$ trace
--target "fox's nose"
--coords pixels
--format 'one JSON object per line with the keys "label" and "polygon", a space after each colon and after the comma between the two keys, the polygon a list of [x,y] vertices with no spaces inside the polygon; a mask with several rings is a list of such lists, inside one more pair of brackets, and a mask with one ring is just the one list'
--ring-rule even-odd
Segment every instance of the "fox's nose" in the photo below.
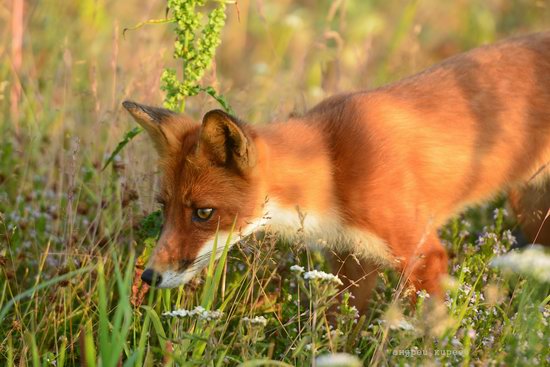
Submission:
{"label": "fox's nose", "polygon": [[153,270],[154,269],[149,269],[145,269],[141,276],[142,281],[143,281],[149,285],[153,286],[158,285],[162,283],[162,276],[158,273]]}

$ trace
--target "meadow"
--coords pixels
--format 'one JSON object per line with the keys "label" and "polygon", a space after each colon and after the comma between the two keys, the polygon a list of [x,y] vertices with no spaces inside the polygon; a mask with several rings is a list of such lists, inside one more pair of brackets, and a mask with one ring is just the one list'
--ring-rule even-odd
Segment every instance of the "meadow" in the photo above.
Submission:
{"label": "meadow", "polygon": [[[445,304],[439,304],[420,291],[417,304],[411,308],[406,291],[398,293],[400,275],[388,270],[381,274],[368,315],[357,315],[345,294],[340,304],[337,283],[328,279],[306,279],[306,271],[329,271],[322,254],[299,243],[286,243],[273,234],[247,240],[229,251],[187,286],[170,290],[145,289],[135,277],[156,239],[162,220],[155,198],[159,178],[155,151],[144,133],[136,136],[104,166],[119,142],[136,125],[120,104],[128,99],[152,105],[162,105],[161,75],[166,68],[182,68],[173,56],[175,35],[173,24],[165,22],[167,2],[163,0],[139,1],[86,0],[61,2],[52,0],[32,1],[16,0],[0,4],[0,229],[0,364],[8,366],[281,366],[336,365],[325,356],[345,352],[346,366],[371,365],[529,366],[550,365],[550,266],[537,268],[529,264],[548,264],[548,253],[538,247],[523,252],[509,251],[523,241],[502,194],[484,206],[468,209],[439,230],[450,256]],[[399,79],[461,51],[510,36],[544,30],[550,23],[550,3],[543,1],[510,0],[414,1],[384,0],[242,0],[227,4],[227,18],[213,64],[201,79],[200,86],[211,86],[240,118],[254,125],[284,119],[292,113],[302,113],[327,96],[343,91],[374,88]],[[185,113],[199,120],[206,111],[219,107],[220,101],[203,92],[186,99]],[[24,4],[22,17],[15,16],[17,3]],[[205,14],[217,4],[206,2]]]}

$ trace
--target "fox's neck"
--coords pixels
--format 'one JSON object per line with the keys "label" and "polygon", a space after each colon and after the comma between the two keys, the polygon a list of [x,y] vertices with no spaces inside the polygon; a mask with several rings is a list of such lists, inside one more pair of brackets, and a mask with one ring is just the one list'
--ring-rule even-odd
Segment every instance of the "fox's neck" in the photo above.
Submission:
{"label": "fox's neck", "polygon": [[299,120],[292,120],[285,123],[277,123],[269,125],[259,131],[260,140],[263,144],[262,173],[268,208],[275,208],[308,215],[323,215],[333,213],[335,202],[333,195],[333,172],[329,151],[321,132],[313,126]]}

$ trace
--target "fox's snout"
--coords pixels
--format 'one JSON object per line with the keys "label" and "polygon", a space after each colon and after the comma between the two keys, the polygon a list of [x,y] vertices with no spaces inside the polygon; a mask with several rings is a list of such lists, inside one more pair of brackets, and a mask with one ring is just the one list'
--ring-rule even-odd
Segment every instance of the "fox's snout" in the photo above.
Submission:
{"label": "fox's snout", "polygon": [[153,270],[153,269],[149,268],[145,269],[141,276],[142,281],[146,283],[151,286],[156,286],[162,284],[162,276],[158,273]]}
{"label": "fox's snout", "polygon": [[174,288],[185,284],[191,280],[196,274],[207,266],[214,255],[217,260],[220,257],[227,243],[233,245],[241,239],[241,235],[236,235],[232,236],[230,231],[219,231],[219,232],[200,244],[197,255],[191,256],[182,256],[182,249],[189,246],[176,246],[177,242],[166,240],[166,235],[162,235],[156,248],[150,259],[148,264],[141,276],[142,281],[152,286],[159,288]]}
{"label": "fox's snout", "polygon": [[187,282],[190,278],[190,274],[194,274],[194,270],[199,264],[199,255],[189,250],[194,247],[199,253],[205,244],[199,243],[200,246],[194,246],[186,245],[186,239],[173,230],[166,230],[166,227],[158,241],[154,251],[149,259],[147,267],[141,275],[141,279],[148,284],[160,288],[169,288],[181,285]]}

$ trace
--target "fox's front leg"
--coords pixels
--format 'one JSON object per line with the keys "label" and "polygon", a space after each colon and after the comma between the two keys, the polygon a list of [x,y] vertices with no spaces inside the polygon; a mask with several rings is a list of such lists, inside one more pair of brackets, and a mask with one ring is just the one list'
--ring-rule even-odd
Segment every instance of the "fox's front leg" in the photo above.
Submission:
{"label": "fox's front leg", "polygon": [[379,268],[373,262],[361,259],[354,255],[349,253],[342,253],[336,254],[332,253],[329,257],[333,274],[337,274],[343,283],[342,290],[348,291],[352,294],[351,305],[356,307],[360,314],[365,314],[368,308],[368,304],[373,290],[376,284]]}
{"label": "fox's front leg", "polygon": [[[400,270],[404,280],[413,285],[416,290],[425,290],[431,295],[441,298],[443,297],[442,280],[448,273],[448,257],[445,249],[436,235],[428,235],[410,248],[404,249],[398,253],[398,270]],[[416,295],[411,295],[414,300]]]}

